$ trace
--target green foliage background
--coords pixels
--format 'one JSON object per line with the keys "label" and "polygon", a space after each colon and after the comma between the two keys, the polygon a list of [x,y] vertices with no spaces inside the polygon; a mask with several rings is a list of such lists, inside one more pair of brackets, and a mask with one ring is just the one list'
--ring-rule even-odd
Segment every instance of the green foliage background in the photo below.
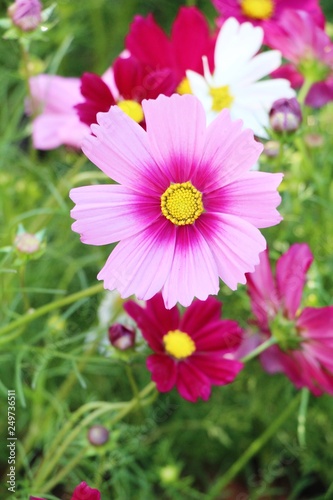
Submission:
{"label": "green foliage background", "polygon": [[[111,426],[112,412],[105,414],[97,421],[110,429],[110,441],[101,449],[88,445],[86,437],[87,427],[82,427],[73,442],[63,453],[51,476],[64,468],[78,452],[83,452],[80,460],[45,498],[69,498],[76,484],[83,480],[101,489],[103,499],[208,499],[211,486],[271,424],[298,393],[283,375],[267,376],[256,361],[251,361],[232,386],[214,389],[210,402],[193,405],[181,399],[175,392],[159,396],[152,404]],[[29,143],[30,123],[24,112],[26,90],[20,65],[20,52],[16,40],[0,40],[0,247],[1,324],[5,325],[25,313],[23,294],[33,310],[93,285],[110,248],[83,246],[71,229],[69,189],[74,185],[99,182],[95,167],[78,153],[64,148],[44,153],[31,150]],[[17,475],[17,492],[9,498],[23,500],[34,492],[34,480],[41,460],[59,431],[82,404],[95,401],[126,401],[132,398],[123,360],[99,354],[98,341],[106,337],[107,331],[98,325],[97,309],[103,295],[101,293],[55,310],[0,338],[0,390],[2,414],[0,434],[4,444],[7,431],[6,410],[7,389],[15,389],[17,396],[17,436],[30,450],[24,454]],[[264,232],[275,259],[295,241],[308,241],[315,256],[304,303],[317,306],[332,304],[333,244],[332,220],[333,106],[329,105],[321,111],[308,113],[304,132],[319,132],[324,138],[323,148],[301,152],[302,135],[290,144],[286,143],[286,155],[278,161],[263,157],[263,170],[285,172],[281,210],[285,218],[283,223]],[[249,498],[333,499],[332,464],[333,432],[333,398],[324,396],[320,398],[311,397],[306,422],[306,447],[301,447],[297,439],[297,410],[245,466],[232,484],[234,489],[221,491],[219,498],[242,500]],[[153,12],[161,25],[168,31],[182,1],[88,0],[76,1],[58,0],[53,18],[56,23],[41,41],[34,41],[30,50],[36,58],[35,68],[67,76],[79,76],[85,71],[103,72],[124,47],[124,38],[134,14]],[[18,262],[12,246],[20,223],[30,232],[45,230],[46,249],[41,257],[24,265]],[[243,287],[233,294],[223,286],[220,295],[224,305],[224,315],[246,325],[250,312],[248,299]],[[139,353],[132,362],[134,375],[140,388],[150,381],[144,365],[145,355]],[[202,0],[196,3],[208,16],[212,25],[215,12],[210,2]],[[7,452],[6,445],[0,449],[5,499]],[[329,0],[321,3],[329,19],[333,21],[333,7]],[[96,341],[85,341],[92,331]],[[1,5],[3,18],[8,3]]]}

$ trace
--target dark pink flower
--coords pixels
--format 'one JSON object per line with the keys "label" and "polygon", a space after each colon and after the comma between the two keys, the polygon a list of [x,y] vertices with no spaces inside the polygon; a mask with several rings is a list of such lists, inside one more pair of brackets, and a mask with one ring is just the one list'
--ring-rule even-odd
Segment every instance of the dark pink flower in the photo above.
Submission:
{"label": "dark pink flower", "polygon": [[125,43],[126,47],[134,57],[147,67],[155,70],[168,69],[171,73],[174,91],[186,76],[185,72],[189,69],[203,74],[202,56],[206,55],[213,69],[213,55],[215,43],[215,36],[210,34],[209,26],[203,14],[196,7],[181,7],[171,29],[170,39],[157,24],[151,14],[145,18],[141,16],[135,16]]}
{"label": "dark pink flower", "polygon": [[243,364],[233,358],[232,353],[236,350],[240,343],[242,335],[242,330],[234,320],[220,320],[222,305],[217,299],[210,297],[205,301],[195,300],[181,318],[177,306],[167,310],[164,305],[162,296],[160,292],[147,302],[145,308],[132,301],[126,302],[124,307],[127,312],[137,323],[149,347],[155,352],[147,358],[147,368],[152,372],[152,378],[160,392],[167,392],[176,387],[181,396],[188,401],[196,402],[199,397],[206,401],[210,396],[212,385],[224,385],[232,382],[242,368]]}
{"label": "dark pink flower", "polygon": [[286,10],[281,17],[281,25],[275,30],[270,39],[270,45],[274,48],[280,50],[283,55],[291,64],[284,68],[279,68],[272,76],[281,78],[281,76],[288,78],[294,87],[299,87],[305,79],[313,83],[304,103],[313,107],[320,107],[333,99],[333,44],[325,31],[317,25],[311,15],[305,12],[300,11]]}
{"label": "dark pink flower", "polygon": [[[83,482],[81,482],[75,489],[71,498],[71,500],[100,500],[101,498],[101,493],[96,489],[89,487],[87,483]],[[39,497],[30,496],[29,500],[45,500]]]}
{"label": "dark pink flower", "polygon": [[277,261],[275,278],[270,267],[268,252],[263,252],[260,257],[260,263],[256,268],[255,272],[247,274],[247,284],[253,312],[257,320],[257,324],[260,328],[263,341],[272,335],[277,338],[278,344],[270,347],[261,355],[261,360],[266,371],[270,373],[284,372],[297,388],[307,387],[314,395],[318,396],[325,392],[333,394],[333,306],[319,308],[307,307],[302,310],[299,309],[303,290],[306,280],[306,273],[314,259],[307,244],[294,244]]}
{"label": "dark pink flower", "polygon": [[41,11],[42,13],[42,3],[38,0],[17,0],[9,6],[8,10],[8,14],[11,18],[14,24],[22,30],[27,32],[35,30],[38,27],[42,20]]}
{"label": "dark pink flower", "polygon": [[112,325],[109,329],[109,339],[111,344],[116,348],[122,351],[132,348],[135,344],[135,334],[134,330],[128,328],[121,324],[117,323]]}
{"label": "dark pink flower", "polygon": [[309,13],[314,22],[320,27],[324,26],[325,19],[319,4],[318,0],[213,0],[215,7],[221,14],[220,23],[222,24],[224,20],[230,17],[235,17],[241,22],[251,21],[255,26],[260,25],[264,29],[265,35],[264,42],[269,45],[271,40],[279,26],[283,24],[281,17],[286,9],[299,10]]}

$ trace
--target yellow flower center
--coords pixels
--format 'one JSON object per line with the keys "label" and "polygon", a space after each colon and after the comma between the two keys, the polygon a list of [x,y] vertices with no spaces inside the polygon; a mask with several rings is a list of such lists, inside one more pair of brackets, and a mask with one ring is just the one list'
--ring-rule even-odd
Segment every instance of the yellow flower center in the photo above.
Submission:
{"label": "yellow flower center", "polygon": [[202,201],[202,193],[200,192],[189,182],[181,183],[171,184],[163,194],[161,197],[161,210],[164,216],[174,224],[181,226],[191,224],[203,213],[204,209]]}
{"label": "yellow flower center", "polygon": [[124,100],[118,102],[118,107],[131,118],[136,122],[139,123],[144,119],[144,114],[141,105],[137,102],[133,100]]}
{"label": "yellow flower center", "polygon": [[191,337],[188,334],[177,329],[177,330],[170,331],[165,335],[163,337],[163,341],[165,348],[166,352],[175,358],[179,360],[184,359],[190,356],[195,352],[196,348],[195,344]]}
{"label": "yellow flower center", "polygon": [[192,94],[192,92],[189,80],[185,76],[176,89],[176,92],[181,95],[188,94]]}
{"label": "yellow flower center", "polygon": [[234,99],[229,90],[229,86],[225,85],[227,86],[215,87],[217,88],[211,87],[209,91],[209,92],[213,100],[212,103],[211,109],[214,111],[220,112],[222,109],[230,107]]}
{"label": "yellow flower center", "polygon": [[274,0],[241,0],[241,8],[244,15],[251,18],[261,20],[267,19],[271,18],[274,12]]}

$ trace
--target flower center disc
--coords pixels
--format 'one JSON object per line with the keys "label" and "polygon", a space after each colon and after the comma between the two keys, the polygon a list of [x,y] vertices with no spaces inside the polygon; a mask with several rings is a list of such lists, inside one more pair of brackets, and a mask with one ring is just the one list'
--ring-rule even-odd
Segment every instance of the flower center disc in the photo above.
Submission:
{"label": "flower center disc", "polygon": [[273,0],[243,0],[241,3],[241,8],[244,15],[251,18],[256,19],[263,20],[271,18],[274,12],[274,4]]}
{"label": "flower center disc", "polygon": [[173,330],[175,331],[170,331],[165,335],[163,337],[163,341],[165,348],[166,352],[172,356],[177,359],[184,359],[190,356],[195,352],[196,348],[195,344],[191,337],[186,333],[179,330]]}
{"label": "flower center disc", "polygon": [[174,224],[181,226],[191,224],[203,213],[204,209],[202,201],[202,193],[197,190],[192,184],[191,182],[181,183],[171,184],[161,197],[161,210],[164,216]]}
{"label": "flower center disc", "polygon": [[133,100],[122,100],[124,101],[119,101],[117,104],[120,109],[136,122],[139,123],[144,119],[144,114],[141,105],[137,102]]}
{"label": "flower center disc", "polygon": [[209,92],[213,100],[212,102],[212,106],[211,107],[213,111],[219,112],[223,109],[225,108],[229,108],[234,100],[229,90],[229,86],[225,85],[227,86],[215,87],[217,88],[211,87],[209,91]]}
{"label": "flower center disc", "polygon": [[192,94],[192,92],[189,80],[185,77],[176,88],[176,92],[181,95],[188,94]]}

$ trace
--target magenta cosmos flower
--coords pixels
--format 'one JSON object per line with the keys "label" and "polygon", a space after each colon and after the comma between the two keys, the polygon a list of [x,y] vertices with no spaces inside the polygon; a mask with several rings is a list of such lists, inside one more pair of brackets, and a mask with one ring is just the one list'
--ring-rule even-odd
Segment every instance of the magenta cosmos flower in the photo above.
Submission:
{"label": "magenta cosmos flower", "polygon": [[316,23],[323,28],[325,19],[319,4],[318,0],[213,0],[213,3],[221,15],[220,21],[222,24],[226,18],[235,17],[241,22],[249,21],[256,26],[259,25],[264,29],[265,35],[264,42],[269,45],[271,38],[274,34],[277,26],[281,24],[281,16],[286,9],[294,9],[308,12]]}
{"label": "magenta cosmos flower", "polygon": [[104,281],[104,287],[111,290],[117,289],[124,298],[134,294],[141,299],[149,299],[162,289],[166,307],[171,308],[178,302],[185,306],[189,305],[195,296],[202,300],[219,291],[219,276],[231,289],[236,289],[238,283],[245,283],[245,272],[253,271],[259,254],[267,245],[258,228],[276,225],[282,219],[275,207],[281,202],[277,189],[283,175],[250,171],[264,147],[254,140],[251,130],[242,130],[242,121],[231,122],[228,110],[224,110],[206,130],[205,110],[193,95],[174,95],[170,97],[160,96],[155,100],[143,101],[147,132],[114,105],[108,113],[97,114],[98,125],[92,125],[93,134],[85,139],[82,149],[88,158],[118,184],[81,187],[71,190],[70,197],[77,204],[70,214],[76,221],[71,228],[81,234],[81,242],[94,245],[103,245],[119,241],[97,278]]}
{"label": "magenta cosmos flower", "polygon": [[167,392],[175,387],[183,398],[195,403],[199,397],[206,401],[210,396],[212,385],[225,385],[233,381],[243,366],[240,362],[234,359],[232,355],[239,345],[242,337],[242,330],[235,321],[220,319],[221,315],[222,305],[217,299],[211,297],[205,301],[195,300],[181,318],[177,306],[166,310],[161,293],[157,295],[147,302],[145,308],[133,301],[125,302],[124,307],[127,312],[136,322],[149,346],[155,352],[147,358],[147,367],[152,374],[152,379],[156,384],[158,391]]}
{"label": "magenta cosmos flower", "polygon": [[261,362],[268,373],[284,372],[297,388],[307,387],[314,395],[318,396],[325,392],[333,394],[333,306],[329,306],[320,308],[306,307],[302,310],[299,309],[307,272],[313,260],[312,254],[307,244],[293,244],[287,252],[278,259],[276,267],[276,275],[274,279],[270,266],[268,252],[263,252],[260,256],[260,264],[256,268],[255,272],[247,275],[247,283],[253,311],[262,334],[262,341],[274,335],[279,343],[270,347],[261,354]]}
{"label": "magenta cosmos flower", "polygon": [[317,26],[311,15],[305,12],[298,11],[286,10],[281,17],[281,26],[272,34],[271,41],[271,46],[280,50],[283,55],[291,64],[281,68],[274,73],[275,77],[286,77],[297,87],[303,83],[304,78],[313,83],[306,97],[305,103],[310,106],[315,107],[321,107],[333,99],[333,44],[327,34],[322,28]]}
{"label": "magenta cosmos flower", "polygon": [[202,57],[206,56],[213,70],[213,57],[216,35],[211,35],[208,23],[203,14],[196,7],[181,7],[171,28],[171,34],[169,38],[155,21],[151,13],[145,18],[141,16],[135,16],[125,40],[125,46],[132,55],[145,66],[149,68],[158,68],[165,71],[169,71],[172,84],[172,92],[186,93],[190,91],[186,78],[186,70],[191,70],[202,73]]}
{"label": "magenta cosmos flower", "polygon": [[[89,487],[88,483],[82,482],[75,488],[75,489],[71,498],[71,500],[100,500],[101,498],[101,493],[96,489]],[[30,500],[45,500],[43,499],[38,497],[30,496]]]}

